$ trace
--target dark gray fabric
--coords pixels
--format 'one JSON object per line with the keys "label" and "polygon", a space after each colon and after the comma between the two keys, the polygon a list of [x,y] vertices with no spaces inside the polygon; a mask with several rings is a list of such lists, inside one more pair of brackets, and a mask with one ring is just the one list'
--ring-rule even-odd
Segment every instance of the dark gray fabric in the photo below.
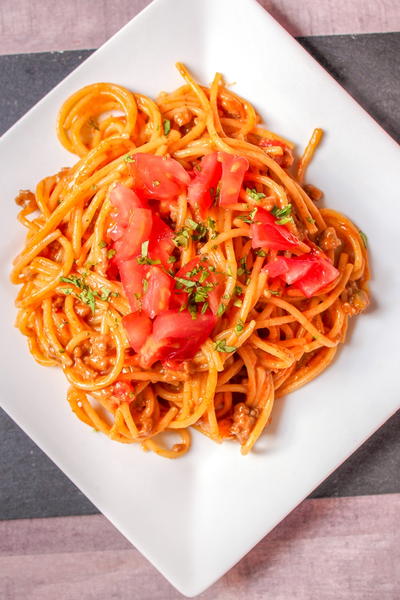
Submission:
{"label": "dark gray fabric", "polygon": [[[323,36],[299,39],[302,44],[357,100],[394,138],[400,140],[400,75],[399,71],[400,33],[349,36]],[[4,412],[0,411],[0,519],[27,518],[96,513],[96,509],[63,474],[11,420]],[[390,420],[314,492],[313,497],[355,495],[400,492],[400,412]],[[0,132],[2,133],[89,55],[91,50],[22,55],[0,56]]]}

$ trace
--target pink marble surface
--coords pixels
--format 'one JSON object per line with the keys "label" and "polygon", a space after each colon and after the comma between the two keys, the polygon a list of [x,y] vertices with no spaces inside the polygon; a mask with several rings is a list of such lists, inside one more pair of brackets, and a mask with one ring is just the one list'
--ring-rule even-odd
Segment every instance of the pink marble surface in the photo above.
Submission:
{"label": "pink marble surface", "polygon": [[[204,600],[398,600],[400,596],[400,539],[397,526],[400,510],[400,494],[306,500],[264,539],[235,567],[212,587],[198,597]],[[111,600],[177,600],[181,597],[102,515],[0,522],[0,595],[2,600]]]}
{"label": "pink marble surface", "polygon": [[[148,4],[150,0],[70,0],[66,2],[59,0],[0,0],[0,53],[11,53],[93,48],[97,47]],[[396,31],[400,30],[400,0],[258,0],[292,35],[315,35]]]}

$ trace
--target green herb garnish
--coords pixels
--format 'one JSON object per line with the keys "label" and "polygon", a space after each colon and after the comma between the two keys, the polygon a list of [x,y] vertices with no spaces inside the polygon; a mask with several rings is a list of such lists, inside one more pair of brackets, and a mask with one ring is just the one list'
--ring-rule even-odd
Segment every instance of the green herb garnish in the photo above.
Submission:
{"label": "green herb garnish", "polygon": [[239,266],[240,265],[237,271],[237,274],[240,276],[245,274],[246,275],[250,274],[251,271],[247,269],[247,262],[246,257],[242,257],[239,262]]}
{"label": "green herb garnish", "polygon": [[171,123],[169,119],[165,119],[163,124],[164,132],[165,135],[168,135],[171,129]]}
{"label": "green herb garnish", "polygon": [[227,345],[225,339],[223,339],[216,342],[215,342],[214,346],[215,350],[219,352],[228,353],[235,352],[237,348],[236,347]]}
{"label": "green herb garnish", "polygon": [[266,197],[266,195],[265,194],[261,192],[257,192],[257,190],[253,188],[246,188],[246,192],[255,202],[259,202],[261,199]]}
{"label": "green herb garnish", "polygon": [[280,225],[284,225],[290,222],[293,222],[293,218],[291,214],[292,208],[292,206],[293,205],[289,204],[282,208],[276,207],[276,206],[272,208],[271,213],[275,216],[276,220],[276,224]]}
{"label": "green herb garnish", "polygon": [[240,319],[239,318],[235,327],[236,332],[239,333],[244,329],[244,324],[242,320]]}

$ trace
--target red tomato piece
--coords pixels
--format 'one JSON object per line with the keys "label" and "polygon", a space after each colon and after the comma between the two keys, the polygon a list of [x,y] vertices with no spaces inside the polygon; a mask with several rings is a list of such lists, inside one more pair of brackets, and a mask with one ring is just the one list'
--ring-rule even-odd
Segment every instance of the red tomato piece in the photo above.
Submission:
{"label": "red tomato piece", "polygon": [[111,212],[111,218],[113,222],[113,225],[109,232],[111,239],[116,240],[123,236],[124,230],[128,227],[130,219],[134,210],[138,208],[147,208],[147,203],[141,200],[133,190],[121,184],[117,184],[112,190],[110,194],[110,201],[114,208]]}
{"label": "red tomato piece", "polygon": [[130,403],[134,397],[133,388],[128,382],[124,381],[117,381],[113,387],[113,395],[117,397],[120,402],[126,402]]}
{"label": "red tomato piece", "polygon": [[311,253],[306,255],[291,258],[285,257],[280,257],[265,266],[263,270],[267,271],[271,278],[279,277],[288,285],[292,285],[303,293],[307,297],[311,297],[332,282],[339,276],[339,272],[325,256],[321,254]]}
{"label": "red tomato piece", "polygon": [[295,287],[299,289],[307,297],[311,297],[332,282],[339,276],[339,272],[328,259],[319,257],[314,263],[304,277],[297,281]]}
{"label": "red tomato piece", "polygon": [[173,285],[173,279],[160,268],[156,266],[150,266],[146,274],[145,279],[147,282],[143,295],[142,308],[152,319],[157,315],[169,308],[169,302]]}
{"label": "red tomato piece", "polygon": [[151,209],[135,208],[131,214],[129,223],[121,237],[113,244],[116,251],[116,256],[117,260],[125,260],[137,255],[140,254],[142,242],[149,240],[152,228],[152,214]]}
{"label": "red tomato piece", "polygon": [[312,266],[312,262],[308,259],[303,259],[302,257],[296,258],[278,257],[278,258],[265,266],[263,270],[268,271],[269,276],[272,278],[279,276],[289,285],[293,284],[305,276]]}
{"label": "red tomato piece", "polygon": [[218,160],[218,155],[215,151],[202,157],[198,171],[194,172],[194,177],[189,185],[188,192],[188,201],[193,208],[197,210],[203,220],[207,215],[207,211],[212,205],[214,200],[216,188],[221,176],[221,164]]}
{"label": "red tomato piece", "polygon": [[222,175],[220,183],[220,191],[219,204],[222,206],[227,206],[235,203],[238,201],[239,195],[243,182],[245,174],[249,167],[249,163],[246,158],[229,154],[224,152],[218,152],[218,159],[222,164]]}
{"label": "red tomato piece", "polygon": [[173,241],[174,233],[170,227],[156,214],[153,211],[153,218],[152,229],[149,241],[149,254],[152,260],[160,260],[163,265],[167,268],[170,267],[168,260],[175,247]]}
{"label": "red tomato piece", "polygon": [[129,163],[131,172],[134,179],[134,187],[151,197],[159,199],[170,199],[179,195],[190,183],[190,176],[181,164],[177,161],[168,157],[162,157],[149,154],[138,153],[133,156],[133,160]]}
{"label": "red tomato piece", "polygon": [[[206,300],[213,314],[217,313],[224,290],[224,278],[222,274],[216,273],[209,270],[209,266],[206,261],[202,261],[201,257],[197,256],[184,266],[176,273],[175,277],[186,279],[193,281],[197,281],[201,280],[201,286],[207,286],[211,285],[214,287],[208,292]],[[179,288],[174,290],[173,300],[175,305],[180,307],[186,304],[188,297],[188,293]],[[203,306],[203,303],[198,303],[199,309]],[[193,270],[198,272],[192,274]]]}
{"label": "red tomato piece", "polygon": [[268,211],[260,207],[258,208],[254,218],[254,223],[252,223],[250,227],[252,238],[252,248],[266,248],[276,250],[287,250],[299,244],[299,239],[291,233],[286,226],[277,224],[273,215]]}
{"label": "red tomato piece", "polygon": [[129,343],[135,352],[139,352],[146,340],[151,335],[152,329],[152,322],[148,315],[143,312],[133,312],[123,317],[122,322],[128,338]]}
{"label": "red tomato piece", "polygon": [[120,276],[124,291],[132,311],[135,312],[141,310],[142,306],[143,283],[147,270],[147,266],[138,264],[136,259],[134,258],[124,261],[120,261],[118,265]]}
{"label": "red tomato piece", "polygon": [[146,368],[150,367],[156,360],[169,361],[173,360],[181,361],[193,358],[196,353],[212,332],[217,320],[215,316],[209,313],[203,315],[199,314],[196,319],[192,319],[188,311],[169,310],[157,316],[153,323],[153,333],[145,343],[140,352],[142,366]]}

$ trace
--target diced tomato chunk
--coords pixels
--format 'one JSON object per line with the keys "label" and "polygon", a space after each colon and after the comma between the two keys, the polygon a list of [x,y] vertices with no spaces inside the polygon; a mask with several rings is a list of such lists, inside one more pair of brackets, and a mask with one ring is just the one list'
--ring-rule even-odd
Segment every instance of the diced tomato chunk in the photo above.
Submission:
{"label": "diced tomato chunk", "polygon": [[152,230],[152,214],[150,209],[135,208],[130,216],[130,220],[121,237],[113,243],[117,254],[117,260],[124,260],[140,254],[142,243],[150,239],[149,238]]}
{"label": "diced tomato chunk", "polygon": [[152,229],[149,240],[149,256],[154,260],[159,260],[167,269],[169,265],[168,260],[175,247],[173,241],[174,233],[170,227],[156,214],[153,211],[152,225]]}
{"label": "diced tomato chunk", "polygon": [[143,285],[143,281],[145,277],[147,268],[145,265],[138,264],[136,258],[133,258],[129,260],[119,262],[118,267],[124,291],[132,311],[135,312],[141,310],[142,306]]}
{"label": "diced tomato chunk", "polygon": [[156,266],[150,266],[145,276],[146,283],[143,284],[145,290],[143,294],[142,308],[152,319],[157,315],[169,308],[169,302],[174,280],[160,268]]}
{"label": "diced tomato chunk", "polygon": [[192,358],[210,335],[217,321],[216,317],[209,312],[205,314],[200,314],[194,320],[188,311],[169,310],[156,317],[153,323],[153,333],[146,341],[140,352],[140,360],[143,367],[148,368],[157,360],[166,361],[176,360],[180,361]]}
{"label": "diced tomato chunk", "polygon": [[222,206],[226,206],[237,203],[246,171],[249,169],[249,163],[246,158],[229,154],[225,152],[218,152],[218,159],[222,165],[222,175],[220,183],[220,189],[219,204]]}
{"label": "diced tomato chunk", "polygon": [[148,315],[143,312],[133,312],[123,317],[122,322],[127,335],[130,346],[137,352],[139,352],[146,340],[151,334],[152,330],[152,322]]}
{"label": "diced tomato chunk", "polygon": [[307,297],[311,297],[336,279],[339,275],[339,271],[334,267],[330,261],[324,258],[321,258],[315,262],[305,276],[296,282],[295,286]]}
{"label": "diced tomato chunk", "polygon": [[280,277],[287,285],[290,285],[301,291],[306,297],[310,297],[331,283],[339,276],[339,272],[332,264],[327,257],[320,253],[312,252],[312,253],[297,257],[279,257],[265,266],[263,270],[267,271],[270,278]]}
{"label": "diced tomato chunk", "polygon": [[207,210],[212,206],[216,192],[217,185],[221,177],[221,164],[218,160],[218,154],[215,152],[203,156],[199,165],[199,170],[194,172],[194,176],[188,188],[188,201],[193,208],[198,211],[203,220],[207,215]]}
{"label": "diced tomato chunk", "polygon": [[254,220],[250,227],[252,239],[252,248],[266,248],[274,250],[287,250],[299,244],[300,240],[289,231],[285,225],[280,225],[276,223],[276,220],[270,212],[260,207],[256,211],[253,221]]}
{"label": "diced tomato chunk", "polygon": [[111,218],[113,222],[113,226],[109,232],[111,239],[116,240],[123,236],[124,230],[128,227],[133,211],[138,208],[148,208],[146,203],[139,198],[133,190],[121,184],[117,184],[112,190],[110,194],[110,199],[113,209],[111,212]]}
{"label": "diced tomato chunk", "polygon": [[141,191],[149,196],[159,199],[170,199],[178,196],[190,183],[190,176],[181,164],[177,161],[168,157],[162,157],[149,154],[138,153],[134,155],[132,160],[129,164],[132,175],[134,179],[134,188]]}

